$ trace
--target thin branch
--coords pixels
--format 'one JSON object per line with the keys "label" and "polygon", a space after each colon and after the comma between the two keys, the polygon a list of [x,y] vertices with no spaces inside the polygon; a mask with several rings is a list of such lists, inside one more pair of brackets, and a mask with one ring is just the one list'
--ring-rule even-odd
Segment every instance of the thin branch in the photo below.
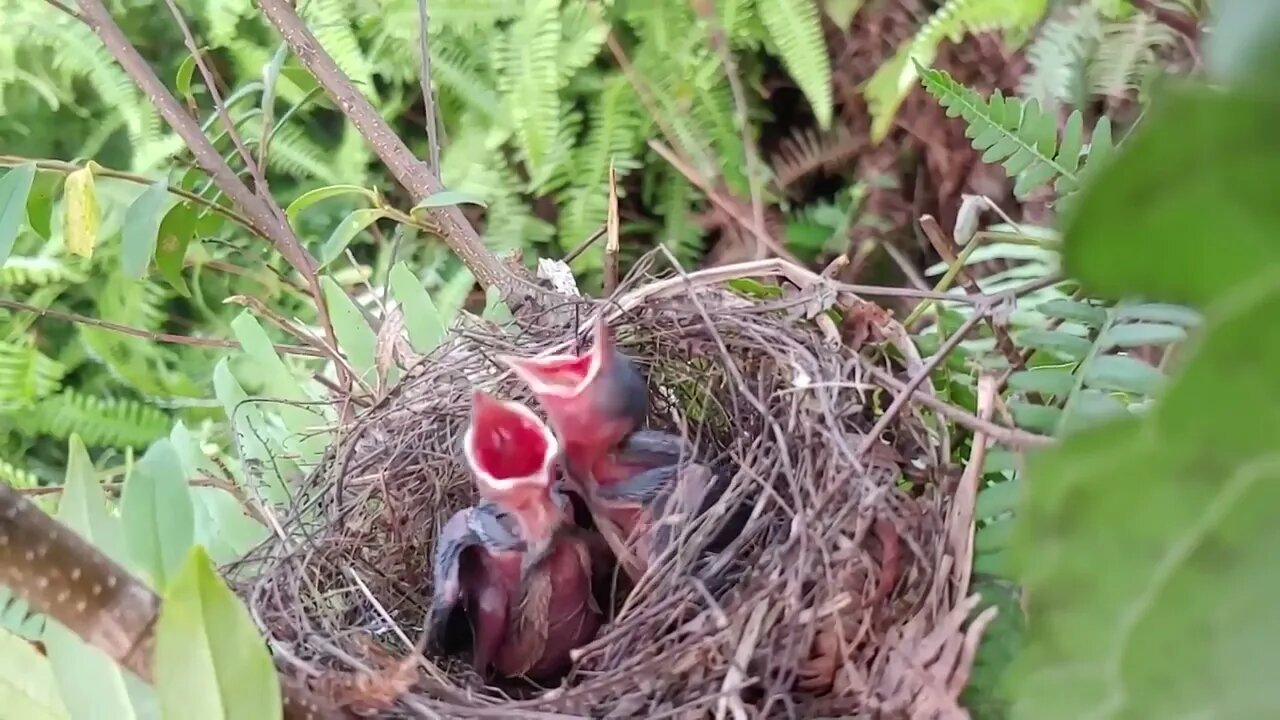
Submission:
{"label": "thin branch", "polygon": [[247,187],[223,158],[201,129],[200,125],[190,116],[120,29],[101,0],[81,0],[81,18],[101,40],[106,48],[149,99],[172,129],[183,139],[199,165],[248,217],[271,238],[272,244],[287,262],[307,279],[310,293],[315,303],[317,315],[332,345],[336,347],[337,343],[316,272],[317,264],[290,227],[276,203],[260,197]]}
{"label": "thin branch", "polygon": [[[169,185],[167,191],[171,194],[182,198],[221,215],[245,228],[260,238],[270,240],[269,236],[248,218],[232,209],[205,198],[199,194],[174,185]],[[84,168],[85,164],[43,159],[33,159],[10,155],[0,155],[0,167],[14,167],[30,162],[34,163],[38,169],[67,174]],[[135,174],[103,167],[95,163],[93,172],[95,176],[110,178],[135,184],[148,186],[156,183],[155,179]]]}
{"label": "thin branch", "polygon": [[429,46],[429,16],[427,0],[418,0],[420,27],[420,48],[421,62],[420,81],[422,88],[425,119],[430,155],[430,171],[440,176],[441,172],[440,164],[439,119],[434,95]]}
{"label": "thin branch", "polygon": [[[161,599],[144,584],[81,537],[54,519],[7,485],[0,483],[0,583],[6,586],[34,612],[48,616],[145,682],[154,682],[155,627],[161,611]],[[345,720],[349,717],[290,677],[280,676],[284,715],[289,720]]]}
{"label": "thin branch", "polygon": [[183,36],[185,45],[190,53],[211,97],[213,106],[215,111],[254,182],[254,190],[281,223],[285,222],[283,212],[270,196],[263,169],[249,151],[230,116],[227,105],[218,89],[214,76],[204,59],[203,54],[181,12],[173,0],[164,0]]}
{"label": "thin branch", "polygon": [[777,240],[771,236],[763,225],[743,216],[739,208],[724,197],[707,179],[700,176],[694,168],[663,144],[655,140],[649,140],[648,145],[652,149],[702,191],[710,201],[744,228],[759,242],[765,245],[778,256],[798,265],[801,261]]}
{"label": "thin branch", "polygon": [[862,459],[872,447],[881,442],[880,437],[911,399],[914,392],[932,373],[936,367],[958,347],[960,343],[985,316],[988,308],[978,307],[966,320],[943,344],[910,379],[877,421],[864,437],[857,451],[857,456]]}
{"label": "thin branch", "polygon": [[[289,0],[254,0],[256,4],[295,54],[306,67],[400,183],[417,202],[444,189],[439,177],[413,155],[402,139],[396,135],[365,96],[355,87],[298,16]],[[535,284],[528,272],[505,264],[484,245],[479,235],[456,206],[429,209],[428,214],[437,221],[442,239],[468,268],[483,287],[497,287],[505,301],[515,308],[548,291]]]}
{"label": "thin branch", "polygon": [[[0,307],[16,311],[31,313],[39,317],[50,318],[98,328],[160,343],[185,345],[195,347],[237,349],[241,347],[240,342],[215,338],[203,338],[167,333],[149,331],[100,319],[73,313],[44,308],[13,300],[0,299]],[[285,354],[313,357],[329,357],[328,353],[311,347],[292,345],[273,345],[276,351]]]}
{"label": "thin branch", "polygon": [[[750,134],[748,119],[748,107],[737,66],[718,16],[714,11],[714,4],[694,0],[692,4],[696,12],[708,23],[710,43],[719,56],[730,87],[735,107],[734,119],[741,136],[754,225],[763,230],[765,223],[759,168],[760,163],[753,139]],[[757,240],[757,259],[763,259],[766,255],[764,251],[768,246]]]}

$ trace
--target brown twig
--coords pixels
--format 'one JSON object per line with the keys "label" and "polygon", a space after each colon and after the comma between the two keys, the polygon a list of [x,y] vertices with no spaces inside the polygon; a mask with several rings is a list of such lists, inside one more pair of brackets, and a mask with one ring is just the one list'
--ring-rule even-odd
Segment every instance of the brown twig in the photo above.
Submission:
{"label": "brown twig", "polygon": [[[709,42],[718,55],[729,83],[735,107],[734,120],[740,133],[743,148],[754,226],[763,229],[765,225],[763,203],[759,172],[759,158],[749,129],[747,101],[732,53],[713,3],[706,3],[699,0],[692,0],[693,9],[708,25]],[[765,251],[768,246],[757,237],[757,260],[768,256]]]}
{"label": "brown twig", "polygon": [[[923,233],[945,263],[957,265],[961,262],[954,250],[952,239],[947,237],[935,218],[931,215],[925,214],[920,217],[918,222]],[[997,347],[1013,367],[1020,368],[1025,367],[1021,356],[1006,327],[989,316],[985,316],[984,321],[992,331]],[[982,295],[983,291],[977,282],[962,265],[958,265],[955,277],[970,294]]]}
{"label": "brown twig", "polygon": [[759,242],[768,247],[773,253],[795,264],[800,264],[800,260],[776,239],[770,235],[765,227],[748,218],[744,218],[739,208],[729,201],[705,178],[701,177],[691,165],[675,154],[672,150],[656,140],[649,140],[648,145],[706,195],[710,201],[744,228]]}
{"label": "brown twig", "polygon": [[[215,338],[202,338],[145,330],[73,313],[44,308],[13,300],[0,299],[0,307],[16,311],[32,313],[40,317],[46,317],[99,328],[156,342],[199,347],[236,349],[241,347],[240,342]],[[278,353],[312,357],[328,357],[328,353],[309,347],[294,345],[277,345],[273,346]]]}
{"label": "brown twig", "polygon": [[[359,91],[300,19],[289,0],[254,0],[256,4],[292,50],[317,80],[334,103],[341,109],[402,186],[406,188],[416,202],[444,189],[439,177],[414,156],[402,139],[397,136],[364,95]],[[479,235],[456,206],[429,209],[428,214],[436,221],[441,238],[468,268],[483,287],[497,287],[504,300],[515,309],[547,291],[535,284],[527,273],[503,262],[484,245]]]}
{"label": "brown twig", "polygon": [[608,203],[606,225],[606,241],[603,268],[604,274],[603,285],[606,295],[610,295],[616,290],[619,280],[619,270],[620,232],[618,210],[618,201],[615,169],[611,161],[609,168],[609,174]]}
{"label": "brown twig", "polygon": [[[263,239],[270,239],[263,230],[256,225],[248,218],[232,209],[205,198],[198,194],[174,185],[169,185],[167,189],[169,193],[211,210],[242,226]],[[67,174],[85,168],[84,164],[74,163],[56,160],[32,159],[9,155],[0,155],[0,166],[13,167],[31,162],[39,169]],[[95,163],[94,176],[105,177],[140,185],[149,186],[155,183],[155,179],[135,174],[103,167]]]}
{"label": "brown twig", "polygon": [[[79,535],[64,526],[7,485],[0,483],[0,581],[36,613],[44,614],[146,682],[153,682],[155,626],[161,610],[161,598]],[[301,684],[287,677],[280,677],[285,719],[294,720],[345,719],[349,716],[321,700]]]}
{"label": "brown twig", "polygon": [[922,368],[913,375],[895,397],[890,405],[864,437],[857,451],[857,457],[862,458],[875,446],[881,442],[881,435],[888,427],[911,399],[915,391],[929,376],[938,365],[955,350],[968,334],[986,315],[986,308],[979,307],[971,314],[956,332],[952,333],[933,356],[927,360]]}
{"label": "brown twig", "polygon": [[429,46],[429,16],[427,0],[418,0],[420,28],[420,50],[421,60],[420,81],[422,88],[426,129],[428,138],[431,172],[440,175],[440,144],[438,134],[441,128],[434,95]]}

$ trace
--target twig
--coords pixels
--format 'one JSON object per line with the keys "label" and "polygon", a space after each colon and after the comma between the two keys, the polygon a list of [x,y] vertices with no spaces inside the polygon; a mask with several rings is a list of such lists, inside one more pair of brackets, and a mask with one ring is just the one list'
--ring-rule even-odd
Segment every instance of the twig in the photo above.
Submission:
{"label": "twig", "polygon": [[[155,637],[153,632],[161,610],[161,600],[154,592],[119,565],[8,486],[0,482],[0,581],[36,613],[44,614],[146,682],[153,682]],[[280,678],[285,719],[294,720],[345,720],[350,716],[322,701],[294,679],[284,676]]]}
{"label": "twig", "polygon": [[200,126],[184,109],[120,29],[101,0],[82,0],[80,18],[100,39],[106,48],[149,99],[163,118],[188,146],[197,162],[216,184],[271,240],[274,247],[290,265],[307,279],[310,292],[316,304],[316,312],[333,346],[337,344],[316,272],[317,264],[285,220],[276,202],[259,197],[245,185],[205,135]]}
{"label": "twig", "polygon": [[[270,240],[269,236],[248,218],[232,209],[178,186],[170,185],[166,188],[169,193],[211,210],[244,227],[261,238]],[[84,168],[85,164],[43,159],[31,159],[9,155],[0,155],[0,166],[14,167],[31,161],[39,169],[67,174]],[[140,185],[150,186],[155,183],[155,179],[135,174],[103,167],[95,163],[93,172],[95,176],[105,177]]]}
{"label": "twig", "polygon": [[[741,135],[754,225],[758,228],[765,228],[762,193],[759,174],[759,159],[749,130],[747,102],[735,62],[713,3],[705,3],[693,0],[692,6],[708,25],[711,45],[718,54],[730,87],[735,107],[734,120]],[[767,256],[764,251],[767,246],[757,238],[757,260]]]}
{"label": "twig", "polygon": [[592,246],[600,239],[605,236],[607,230],[607,226],[601,226],[594,232],[565,255],[562,261],[569,265],[584,252]]}
{"label": "twig", "polygon": [[440,166],[439,119],[434,97],[428,34],[429,28],[429,16],[427,0],[418,0],[420,27],[420,48],[421,62],[420,81],[422,88],[426,129],[428,138],[430,163],[430,171],[438,175],[441,173]]}
{"label": "twig", "polygon": [[913,375],[873,426],[865,435],[857,451],[857,456],[860,460],[876,445],[881,441],[880,436],[888,427],[911,399],[914,392],[929,376],[933,371],[960,343],[985,316],[987,311],[986,307],[978,307],[965,321],[942,345],[934,355],[927,360],[922,368]]}
{"label": "twig", "polygon": [[[254,191],[282,224],[286,222],[282,211],[270,195],[267,183],[262,168],[248,149],[238,131],[219,90],[213,74],[204,59],[202,52],[181,12],[173,0],[164,0],[184,39],[184,43],[204,81],[216,113],[254,182]],[[265,157],[265,148],[260,148]]]}
{"label": "twig", "polygon": [[[919,388],[911,391],[915,400],[953,422],[974,432],[983,432],[994,441],[1013,449],[1021,450],[1051,446],[1055,442],[1053,438],[999,425],[982,419],[960,408],[940,400]],[[907,385],[896,378],[889,372],[868,363],[865,367],[866,372],[879,383],[898,393],[906,391]]]}
{"label": "twig", "polygon": [[[16,311],[32,313],[39,317],[46,317],[99,328],[156,342],[200,347],[237,349],[242,347],[237,341],[214,338],[202,338],[159,332],[149,331],[78,314],[40,307],[17,301],[0,299],[0,307]],[[311,347],[278,344],[273,346],[278,353],[312,357],[328,357],[328,353]]]}
{"label": "twig", "polygon": [[[952,248],[952,240],[947,237],[933,216],[926,214],[919,217],[919,224],[926,237],[944,261],[952,265],[955,272],[955,276],[969,293],[980,295],[984,293],[976,280],[965,270],[964,264],[972,250],[980,245],[973,240],[958,257]],[[1021,368],[1023,364],[1022,358],[1007,329],[990,316],[985,316],[985,322],[992,331],[998,348],[1013,366]],[[938,290],[946,290],[946,287],[939,287]]]}
{"label": "twig", "polygon": [[[306,67],[400,183],[417,202],[444,189],[439,177],[414,156],[402,139],[397,136],[364,95],[355,87],[298,16],[289,0],[255,0],[256,5]],[[456,206],[429,209],[428,214],[438,222],[440,236],[471,272],[483,287],[497,286],[504,300],[515,309],[547,291],[538,286],[524,270],[504,263],[485,246],[474,228]]]}
{"label": "twig", "polygon": [[617,289],[619,278],[619,256],[620,247],[618,207],[618,201],[615,169],[611,160],[609,168],[609,178],[608,203],[606,225],[606,242],[604,255],[603,270],[604,274],[603,285],[606,295],[610,295]]}
{"label": "twig", "polygon": [[[955,562],[951,570],[956,577],[957,594],[962,597],[968,596],[973,564],[976,498],[983,472],[989,438],[984,432],[974,432],[969,459],[953,496],[948,523],[952,550]],[[991,421],[998,392],[997,380],[993,375],[983,374],[978,379],[977,406],[978,418],[987,421]]]}
{"label": "twig", "polygon": [[799,259],[768,233],[763,225],[743,217],[738,207],[731,203],[690,165],[663,144],[655,140],[649,140],[648,145],[652,149],[702,191],[711,202],[751,233],[756,240],[766,246],[777,255],[799,265]]}

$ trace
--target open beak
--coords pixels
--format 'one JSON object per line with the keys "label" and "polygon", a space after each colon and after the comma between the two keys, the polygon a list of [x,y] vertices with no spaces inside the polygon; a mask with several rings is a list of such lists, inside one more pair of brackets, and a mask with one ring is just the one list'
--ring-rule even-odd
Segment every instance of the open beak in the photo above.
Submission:
{"label": "open beak", "polygon": [[609,329],[603,318],[598,317],[594,326],[594,341],[591,347],[581,355],[561,354],[532,358],[526,358],[509,355],[498,355],[497,360],[510,368],[539,398],[551,410],[565,403],[556,401],[571,401],[583,395],[606,369],[612,345]]}
{"label": "open beak", "polygon": [[463,439],[464,456],[476,479],[481,496],[503,507],[515,517],[520,526],[521,534],[536,562],[547,552],[564,517],[551,495],[556,458],[559,453],[559,442],[548,426],[528,408],[517,403],[499,400],[477,389],[473,394],[472,417]]}

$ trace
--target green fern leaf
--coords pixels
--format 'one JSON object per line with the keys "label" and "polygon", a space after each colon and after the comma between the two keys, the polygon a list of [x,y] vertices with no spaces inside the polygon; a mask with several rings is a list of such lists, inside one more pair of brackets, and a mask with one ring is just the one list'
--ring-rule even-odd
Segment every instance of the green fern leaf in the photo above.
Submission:
{"label": "green fern leaf", "polygon": [[922,81],[929,93],[938,99],[950,117],[962,117],[967,123],[966,133],[974,148],[984,152],[983,163],[1001,163],[1010,177],[1015,178],[1015,194],[1021,197],[1057,178],[1057,189],[1060,194],[1068,194],[1080,186],[1082,156],[1093,162],[1110,150],[1109,123],[1104,117],[1094,135],[1097,142],[1086,151],[1083,147],[1082,115],[1076,110],[1069,118],[1060,144],[1057,134],[1055,118],[1041,109],[1036,101],[1024,102],[1017,98],[1007,98],[998,90],[986,101],[976,91],[957,83],[946,71],[920,68]]}
{"label": "green fern leaf", "polygon": [[757,7],[761,19],[768,30],[786,68],[810,102],[819,125],[823,129],[829,129],[833,114],[832,82],[830,61],[821,27],[818,9],[814,0],[757,0]]}
{"label": "green fern leaf", "polygon": [[11,487],[20,489],[37,487],[40,479],[33,473],[18,464],[0,456],[0,481]]}
{"label": "green fern leaf", "polygon": [[55,392],[60,388],[62,379],[67,371],[66,367],[41,353],[28,337],[24,342],[14,343],[0,341],[0,411],[30,406],[38,400]]}
{"label": "green fern leaf", "polygon": [[1096,94],[1111,96],[1123,96],[1138,86],[1147,74],[1157,70],[1157,54],[1160,49],[1173,43],[1177,37],[1173,30],[1144,13],[1135,13],[1125,21],[1107,24],[1102,30],[1098,46],[1088,66],[1088,78],[1091,91]]}
{"label": "green fern leaf", "polygon": [[942,42],[947,39],[957,43],[965,34],[1001,30],[1023,31],[1031,27],[1044,13],[1047,7],[1047,0],[948,0],[926,22],[913,38],[899,48],[892,58],[880,66],[866,84],[864,94],[872,120],[871,134],[873,142],[878,142],[886,136],[899,106],[916,84],[917,65],[926,66],[932,63]]}
{"label": "green fern leaf", "polygon": [[44,287],[58,283],[65,284],[77,284],[85,282],[87,278],[83,271],[58,258],[38,256],[10,256],[0,268],[0,288]]}
{"label": "green fern leaf", "polygon": [[546,181],[554,169],[549,161],[561,132],[561,109],[559,93],[563,80],[557,66],[562,34],[559,0],[529,0],[525,11],[500,38],[495,51],[501,72],[499,86],[507,99],[507,106],[511,113],[522,158],[530,176],[530,186],[536,188]]}
{"label": "green fern leaf", "polygon": [[1062,103],[1076,103],[1085,90],[1083,80],[1086,58],[1092,45],[1102,36],[1102,26],[1099,19],[1099,12],[1093,4],[1087,3],[1067,9],[1047,22],[1027,51],[1030,68],[1019,81],[1018,95],[1027,100],[1036,99],[1045,109],[1051,109]]}
{"label": "green fern leaf", "polygon": [[79,434],[87,445],[123,448],[129,447],[140,448],[167,434],[171,423],[170,417],[158,408],[133,400],[118,398],[102,398],[82,394],[72,389],[65,389],[61,393],[45,399],[25,414],[27,433],[32,434],[44,434],[66,440],[73,434]]}

